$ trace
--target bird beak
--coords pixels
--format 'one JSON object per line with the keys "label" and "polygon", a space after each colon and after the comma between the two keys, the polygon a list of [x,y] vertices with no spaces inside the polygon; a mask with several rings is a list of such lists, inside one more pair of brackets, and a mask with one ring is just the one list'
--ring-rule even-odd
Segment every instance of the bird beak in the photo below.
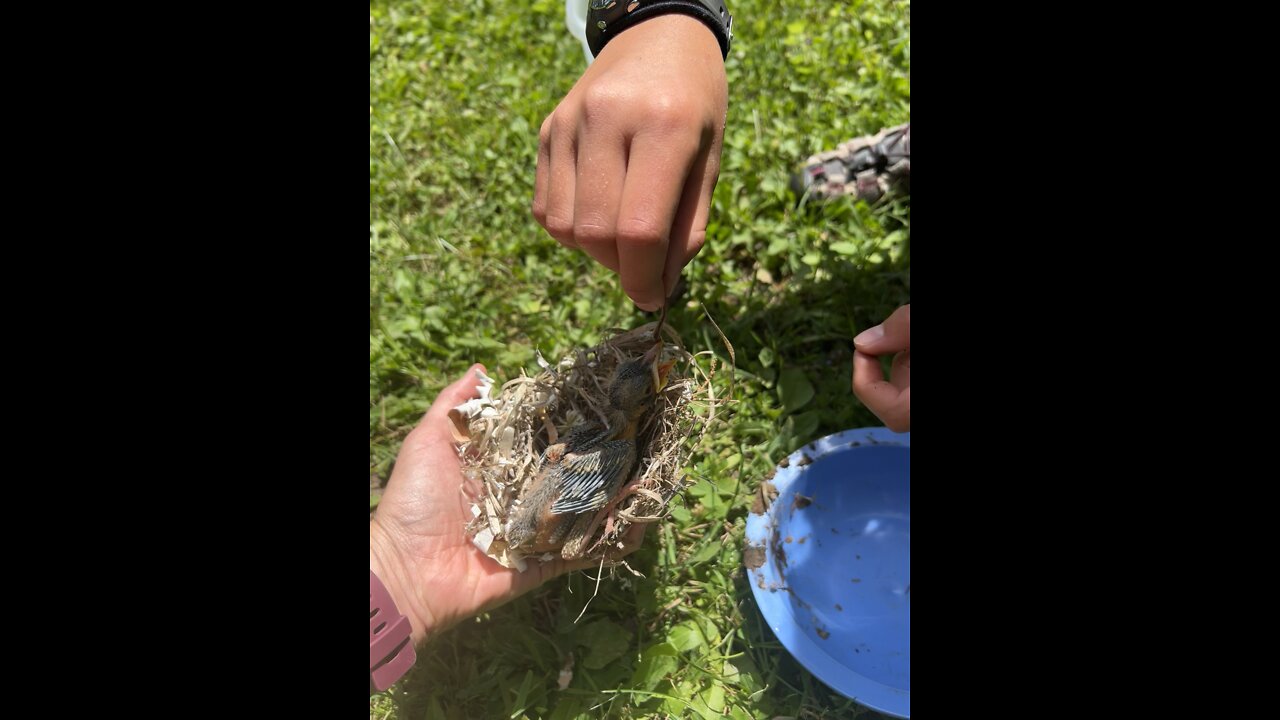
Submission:
{"label": "bird beak", "polygon": [[670,371],[674,365],[674,360],[660,363],[661,356],[664,345],[659,341],[649,350],[644,354],[644,361],[651,369],[655,392],[659,392],[665,387],[666,381]]}
{"label": "bird beak", "polygon": [[674,365],[674,360],[666,362],[655,368],[655,392],[660,392],[665,387],[669,373]]}

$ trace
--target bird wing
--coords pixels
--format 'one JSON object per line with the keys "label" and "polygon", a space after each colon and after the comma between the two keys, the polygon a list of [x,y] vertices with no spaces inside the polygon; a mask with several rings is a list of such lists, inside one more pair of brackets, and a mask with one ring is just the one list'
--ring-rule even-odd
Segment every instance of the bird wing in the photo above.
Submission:
{"label": "bird wing", "polygon": [[576,514],[597,510],[605,506],[625,473],[629,472],[635,457],[635,444],[626,440],[616,440],[603,443],[591,451],[566,455],[558,470],[561,491],[557,500],[552,504],[551,512],[557,514]]}
{"label": "bird wing", "polygon": [[591,447],[607,439],[610,433],[610,429],[601,423],[593,420],[579,424],[570,431],[565,438],[564,443],[568,450],[575,451],[581,448]]}

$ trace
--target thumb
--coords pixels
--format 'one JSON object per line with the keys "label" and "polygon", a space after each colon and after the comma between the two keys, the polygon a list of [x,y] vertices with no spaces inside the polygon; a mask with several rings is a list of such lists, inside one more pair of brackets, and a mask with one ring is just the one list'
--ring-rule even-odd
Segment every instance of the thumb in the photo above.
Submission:
{"label": "thumb", "polygon": [[452,436],[448,414],[450,410],[472,398],[478,397],[479,373],[484,371],[483,365],[475,364],[460,379],[443,389],[413,431],[406,437],[402,452],[406,450],[424,451],[437,443],[451,442]]}
{"label": "thumb", "polygon": [[857,350],[868,355],[880,355],[899,352],[910,348],[910,303],[899,308],[883,323],[863,331],[855,337],[854,343]]}
{"label": "thumb", "polygon": [[442,390],[437,397],[423,419],[424,424],[433,418],[446,416],[449,410],[473,398],[478,397],[479,373],[483,373],[485,369],[482,364],[476,363],[461,378]]}

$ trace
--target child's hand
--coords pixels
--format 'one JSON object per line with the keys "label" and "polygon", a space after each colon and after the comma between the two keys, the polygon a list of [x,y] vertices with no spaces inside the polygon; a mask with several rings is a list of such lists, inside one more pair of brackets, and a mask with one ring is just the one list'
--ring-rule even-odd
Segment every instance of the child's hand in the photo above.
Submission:
{"label": "child's hand", "polygon": [[[910,431],[910,304],[898,308],[883,324],[863,331],[854,339],[855,347],[852,386],[854,394],[889,428],[897,433]],[[895,352],[889,380],[884,379],[879,356]]]}
{"label": "child's hand", "polygon": [[538,222],[565,247],[579,248],[619,275],[624,291],[643,311],[657,310],[676,285],[681,269],[697,254],[704,242],[711,198],[718,174],[727,103],[727,86],[723,60],[716,36],[698,20],[681,14],[665,14],[642,22],[613,38],[541,127],[533,212]]}

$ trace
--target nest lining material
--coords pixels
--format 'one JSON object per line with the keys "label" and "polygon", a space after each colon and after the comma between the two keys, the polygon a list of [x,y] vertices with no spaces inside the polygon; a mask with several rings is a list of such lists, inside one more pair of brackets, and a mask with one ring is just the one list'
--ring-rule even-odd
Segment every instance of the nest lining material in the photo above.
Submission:
{"label": "nest lining material", "polygon": [[[532,378],[525,374],[504,384],[494,395],[494,380],[481,374],[480,396],[449,411],[464,478],[463,491],[470,502],[473,518],[466,528],[476,546],[503,566],[524,571],[527,559],[546,561],[559,556],[550,552],[528,555],[507,546],[505,532],[514,502],[539,471],[543,451],[585,418],[605,420],[604,411],[609,407],[606,390],[616,367],[653,346],[656,322],[626,332],[620,331],[593,348],[576,350],[553,366],[538,356],[541,372]],[[629,479],[640,478],[635,490],[619,504],[612,533],[602,538],[603,522],[587,545],[585,558],[605,562],[610,550],[623,548],[621,539],[633,524],[658,522],[666,517],[670,500],[685,488],[684,466],[715,417],[716,401],[711,380],[715,370],[704,371],[670,326],[664,326],[663,360],[674,360],[664,388],[641,421],[636,435],[638,463]]]}

